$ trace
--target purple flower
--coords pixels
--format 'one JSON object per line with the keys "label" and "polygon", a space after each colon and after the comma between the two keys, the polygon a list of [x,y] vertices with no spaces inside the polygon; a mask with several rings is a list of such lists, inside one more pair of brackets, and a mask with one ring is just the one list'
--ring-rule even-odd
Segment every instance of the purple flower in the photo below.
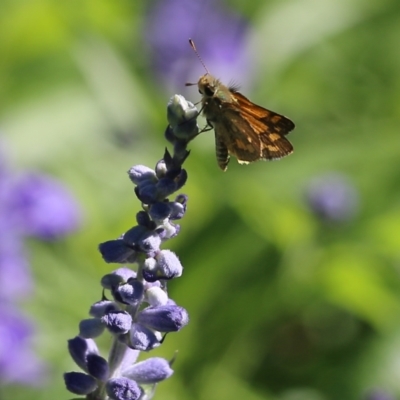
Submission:
{"label": "purple flower", "polygon": [[25,250],[24,241],[27,236],[31,236],[47,240],[56,238],[71,232],[78,227],[80,217],[77,203],[65,187],[54,179],[40,173],[26,172],[17,173],[5,164],[4,150],[0,149],[0,189],[0,319],[0,379],[2,383],[11,382],[17,382],[35,385],[41,383],[43,371],[43,366],[33,353],[30,347],[29,339],[32,333],[31,325],[17,312],[17,302],[30,294],[32,287],[29,263]]}
{"label": "purple flower", "polygon": [[373,389],[366,394],[365,399],[366,400],[394,400],[394,397],[387,392],[383,390],[379,389]]}
{"label": "purple flower", "polygon": [[138,316],[138,322],[143,325],[154,330],[162,332],[171,332],[178,331],[188,324],[189,320],[188,313],[184,308],[174,305],[166,305],[162,306],[154,307],[149,307],[140,312]]}
{"label": "purple flower", "polygon": [[343,222],[352,219],[358,211],[359,201],[358,194],[354,186],[350,183],[346,177],[338,174],[326,174],[315,178],[311,181],[306,189],[306,200],[311,210],[321,219],[328,222]]}
{"label": "purple flower", "polygon": [[153,258],[147,258],[143,266],[143,275],[147,282],[154,282],[161,279],[169,280],[178,277],[182,275],[183,267],[180,262],[177,256],[172,251],[168,250],[162,250]]}
{"label": "purple flower", "polygon": [[130,367],[124,371],[124,375],[132,379],[141,384],[150,384],[159,382],[168,378],[173,374],[170,364],[167,360],[159,357],[153,357],[141,362],[135,364]]}
{"label": "purple flower", "polygon": [[81,217],[78,204],[66,187],[54,178],[38,172],[15,172],[2,163],[0,167],[0,220],[3,226],[0,232],[7,232],[11,229],[23,236],[32,236],[47,240],[56,238],[77,230]]}
{"label": "purple flower", "polygon": [[0,174],[0,276],[1,298],[25,296],[29,293],[31,280],[27,258],[24,249],[24,240],[26,236],[31,236],[46,240],[60,237],[77,229],[80,219],[80,211],[77,203],[63,185],[54,179],[39,173],[14,173],[2,166]]}
{"label": "purple flower", "polygon": [[13,305],[2,302],[0,306],[0,375],[2,383],[12,382],[16,382],[33,385],[38,385],[42,383],[44,379],[44,364],[36,357],[31,348],[30,340],[33,330],[31,325],[19,312]]}
{"label": "purple flower", "polygon": [[121,343],[114,347],[119,349],[119,355],[114,354],[108,361],[104,358],[100,356],[99,351],[95,343],[92,339],[84,339],[80,337],[76,337],[68,341],[68,348],[72,357],[77,364],[84,372],[69,372],[64,374],[64,381],[68,390],[76,394],[87,394],[92,393],[94,398],[104,399],[104,387],[109,396],[114,399],[126,400],[131,399],[138,399],[144,390],[138,386],[143,384],[156,386],[154,385],[170,377],[173,373],[171,366],[171,362],[159,357],[154,357],[138,363],[135,363],[139,354],[137,350],[130,349]]}
{"label": "purple flower", "polygon": [[117,311],[113,311],[106,313],[104,317],[103,316],[101,320],[106,326],[109,331],[114,334],[124,334],[130,331],[132,324],[132,317],[127,311]]}
{"label": "purple flower", "polygon": [[132,350],[133,349],[143,351],[149,351],[158,347],[161,345],[163,339],[160,333],[144,326],[140,324],[134,323],[131,329],[129,338],[126,339],[126,342]]}
{"label": "purple flower", "polygon": [[[24,248],[23,237],[14,227],[12,223],[0,212],[0,285],[1,289],[0,294],[0,301],[11,301],[20,298],[26,297],[30,294],[32,287],[31,276],[29,268],[29,263]],[[0,207],[1,210],[1,202]]]}
{"label": "purple flower", "polygon": [[[158,162],[154,170],[142,165],[133,166],[128,172],[129,178],[135,186],[135,194],[141,202],[143,210],[136,214],[137,225],[128,230],[117,239],[104,242],[98,246],[105,262],[137,264],[135,272],[123,266],[100,279],[103,290],[102,298],[90,307],[91,318],[82,320],[79,325],[79,335],[68,342],[69,352],[76,363],[84,372],[69,372],[63,375],[67,389],[76,394],[90,394],[90,398],[102,400],[106,398],[117,400],[132,400],[153,397],[155,386],[172,375],[171,362],[156,356],[135,364],[139,351],[150,351],[160,346],[166,337],[166,333],[178,331],[188,324],[189,318],[187,310],[177,305],[168,296],[166,281],[182,275],[183,267],[178,257],[172,251],[161,249],[161,245],[179,233],[179,226],[170,221],[184,217],[187,207],[188,197],[183,194],[178,194],[173,202],[167,197],[181,188],[187,180],[187,172],[181,167],[189,154],[186,146],[198,134],[197,122],[187,124],[187,114],[195,108],[184,99],[176,99],[168,104],[168,140],[173,146],[173,156],[166,149],[163,159]],[[96,345],[93,339],[103,333],[106,329],[112,334],[113,340],[109,355],[106,359],[100,356]]]}
{"label": "purple flower", "polygon": [[93,392],[97,388],[97,384],[95,378],[89,375],[83,373],[77,372],[70,372],[64,374],[64,379],[67,389],[71,392],[75,394],[82,395],[86,395]]}
{"label": "purple flower", "polygon": [[106,386],[106,390],[109,397],[113,400],[139,400],[143,393],[143,390],[138,386],[136,382],[127,378],[116,378],[108,381]]}
{"label": "purple flower", "polygon": [[198,77],[206,72],[188,44],[188,38],[193,39],[200,54],[211,74],[222,79],[226,83],[232,80],[243,79],[245,71],[250,67],[249,57],[245,55],[245,42],[248,26],[244,19],[219,1],[185,0],[160,0],[151,2],[147,17],[145,38],[155,71],[170,88],[182,87],[186,81],[197,81]]}
{"label": "purple flower", "polygon": [[50,177],[40,173],[25,173],[17,178],[15,182],[12,195],[13,199],[13,208],[15,213],[16,221],[23,234],[40,238],[46,240],[50,240],[55,239],[75,231],[79,225],[81,217],[79,208],[77,203],[70,192],[58,181]]}

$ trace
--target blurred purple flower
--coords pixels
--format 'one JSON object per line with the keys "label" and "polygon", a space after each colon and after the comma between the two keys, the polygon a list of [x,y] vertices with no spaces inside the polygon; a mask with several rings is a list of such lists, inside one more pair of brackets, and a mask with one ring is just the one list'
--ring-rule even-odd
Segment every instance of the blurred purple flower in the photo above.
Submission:
{"label": "blurred purple flower", "polygon": [[39,385],[44,380],[44,365],[35,355],[31,349],[30,339],[32,335],[32,327],[12,304],[0,303],[0,378],[2,383],[12,382],[16,382],[33,385]]}
{"label": "blurred purple flower", "polygon": [[14,174],[2,166],[0,173],[0,284],[2,288],[0,298],[20,297],[30,291],[30,275],[23,243],[25,236],[31,236],[46,240],[56,239],[77,229],[80,219],[80,212],[77,202],[61,183],[43,174],[37,173]]}
{"label": "blurred purple flower", "polygon": [[27,297],[31,291],[31,278],[28,261],[24,250],[23,239],[19,232],[16,232],[5,216],[0,211],[0,285],[1,289],[0,296],[0,302],[23,297]]}
{"label": "blurred purple flower", "polygon": [[341,222],[351,220],[357,213],[359,205],[359,197],[356,189],[348,180],[345,176],[332,173],[319,176],[315,178],[311,181],[306,189],[306,199],[309,206],[316,215],[323,220],[329,222]]}
{"label": "blurred purple flower", "polygon": [[369,391],[365,397],[365,400],[395,400],[394,397],[387,392],[383,390],[379,389],[374,389],[370,391]]}
{"label": "blurred purple flower", "polygon": [[80,219],[80,214],[77,202],[69,191],[61,183],[50,177],[37,173],[27,173],[17,178],[13,190],[13,207],[15,211],[16,221],[22,233],[28,235],[37,237],[46,240],[56,239],[77,229]]}
{"label": "blurred purple flower", "polygon": [[[193,39],[200,54],[211,74],[222,79],[226,85],[230,81],[252,77],[249,71],[251,64],[245,48],[246,35],[249,28],[244,18],[227,7],[218,0],[213,1],[193,0],[189,1],[181,0],[159,0],[151,2],[148,12],[146,24],[146,41],[155,71],[170,88],[182,87],[187,80],[197,82],[198,77],[204,74],[205,70],[188,44],[189,37]],[[247,84],[241,80],[240,84]]]}
{"label": "blurred purple flower", "polygon": [[6,165],[4,151],[0,151],[0,226],[0,379],[2,383],[15,382],[34,384],[39,384],[43,369],[40,363],[31,350],[29,341],[32,331],[30,324],[18,312],[18,301],[29,296],[32,286],[29,263],[24,247],[24,241],[26,237],[31,236],[44,240],[55,239],[76,230],[80,220],[80,212],[77,202],[61,183],[43,174],[30,172],[17,174]]}

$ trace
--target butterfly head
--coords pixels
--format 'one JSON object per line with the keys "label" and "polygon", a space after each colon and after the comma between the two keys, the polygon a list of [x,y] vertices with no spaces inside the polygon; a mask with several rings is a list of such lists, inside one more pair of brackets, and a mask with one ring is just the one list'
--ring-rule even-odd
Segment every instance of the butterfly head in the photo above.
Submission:
{"label": "butterfly head", "polygon": [[200,94],[204,97],[209,98],[213,97],[219,85],[219,81],[213,77],[213,76],[208,73],[206,73],[206,74],[200,77],[198,81],[198,89]]}

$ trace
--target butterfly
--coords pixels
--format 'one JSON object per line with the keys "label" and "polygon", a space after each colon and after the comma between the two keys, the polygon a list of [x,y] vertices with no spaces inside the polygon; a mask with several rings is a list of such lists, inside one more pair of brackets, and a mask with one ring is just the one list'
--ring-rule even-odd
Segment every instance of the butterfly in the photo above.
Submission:
{"label": "butterfly", "polygon": [[[235,156],[240,164],[246,164],[259,160],[274,160],[287,156],[293,152],[293,146],[285,137],[296,126],[291,120],[282,115],[264,108],[252,102],[233,87],[227,87],[209,73],[198,53],[192,40],[188,40],[206,70],[206,74],[200,77],[197,84],[199,91],[202,96],[202,111],[206,119],[209,129],[214,129],[217,161],[220,168],[226,171],[231,155]],[[194,85],[188,82],[187,86]]]}

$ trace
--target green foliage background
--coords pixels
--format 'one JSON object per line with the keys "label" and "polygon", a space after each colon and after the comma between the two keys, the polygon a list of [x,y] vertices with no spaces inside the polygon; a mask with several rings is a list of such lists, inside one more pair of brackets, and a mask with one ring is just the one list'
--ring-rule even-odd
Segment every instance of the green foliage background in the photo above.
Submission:
{"label": "green foliage background", "polygon": [[[183,277],[170,283],[170,296],[189,311],[191,322],[182,332],[170,335],[162,346],[151,354],[170,358],[179,349],[175,375],[157,388],[156,399],[201,399],[358,400],[372,387],[380,387],[400,396],[400,251],[400,169],[399,165],[400,79],[400,3],[396,0],[287,0],[245,2],[234,0],[226,3],[249,18],[253,28],[248,44],[257,75],[256,88],[248,95],[258,103],[289,115],[298,125],[290,137],[296,153],[283,161],[240,166],[233,160],[227,173],[221,173],[216,166],[212,135],[204,134],[193,142],[186,168],[190,176],[183,192],[189,195],[189,210],[181,222],[182,232],[167,245],[178,254],[185,268]],[[78,322],[86,316],[90,305],[100,297],[99,278],[114,267],[103,263],[96,244],[115,237],[132,226],[139,205],[125,171],[133,164],[155,165],[165,148],[166,105],[170,96],[148,71],[143,33],[145,2],[121,0],[30,0],[3,0],[0,4],[0,127],[12,153],[13,162],[20,168],[41,168],[67,183],[84,207],[85,219],[81,231],[64,241],[50,244],[30,241],[29,249],[36,286],[35,296],[22,306],[28,315],[37,322],[35,344],[38,352],[50,365],[48,385],[37,389],[9,386],[1,388],[2,399],[72,399],[63,387],[62,372],[77,369],[67,353],[66,340],[76,335]],[[338,226],[322,226],[304,205],[303,188],[313,176],[332,171],[347,174],[361,194],[361,209],[353,222]],[[206,27],[206,16],[199,23],[199,36]],[[110,339],[104,337],[102,343],[105,352]],[[199,100],[195,88],[191,101]]]}

